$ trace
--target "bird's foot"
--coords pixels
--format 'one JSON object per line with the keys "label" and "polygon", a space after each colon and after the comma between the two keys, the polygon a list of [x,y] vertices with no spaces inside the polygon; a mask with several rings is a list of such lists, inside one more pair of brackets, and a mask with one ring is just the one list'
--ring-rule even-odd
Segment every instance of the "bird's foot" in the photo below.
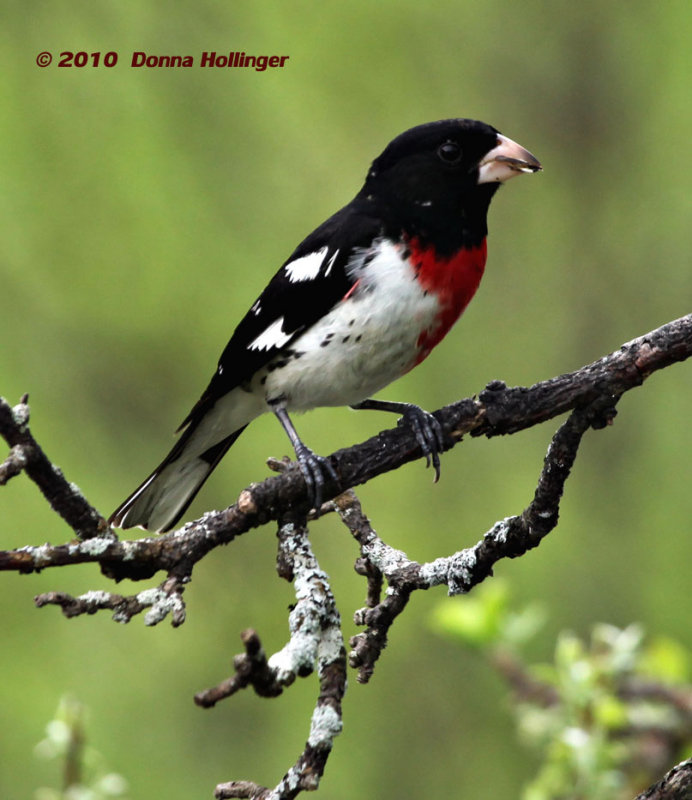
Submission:
{"label": "bird's foot", "polygon": [[445,450],[445,436],[443,428],[434,415],[411,403],[378,400],[369,398],[353,405],[352,408],[386,411],[401,414],[398,425],[406,425],[411,429],[422,452],[426,459],[427,468],[432,464],[435,474],[434,482],[438,482],[440,475],[440,463],[439,454]]}
{"label": "bird's foot", "polygon": [[340,481],[335,469],[328,458],[316,454],[308,447],[301,442],[295,448],[298,463],[306,483],[308,499],[314,509],[319,512],[321,507],[325,484],[331,481],[339,488]]}
{"label": "bird's foot", "polygon": [[432,466],[435,473],[434,482],[438,482],[440,475],[440,461],[439,454],[445,450],[444,432],[441,425],[434,415],[413,404],[402,403],[400,408],[402,415],[397,425],[406,425],[412,430],[426,460],[426,467]]}

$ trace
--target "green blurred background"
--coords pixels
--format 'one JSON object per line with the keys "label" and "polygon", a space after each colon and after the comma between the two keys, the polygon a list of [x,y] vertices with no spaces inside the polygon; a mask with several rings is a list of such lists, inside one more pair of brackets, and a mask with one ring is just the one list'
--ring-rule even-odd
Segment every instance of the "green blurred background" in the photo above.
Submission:
{"label": "green blurred background", "polygon": [[[103,513],[109,513],[168,451],[174,430],[205,385],[234,325],[299,239],[357,192],[370,162],[393,136],[414,124],[455,115],[484,119],[534,152],[544,162],[544,174],[511,182],[491,208],[488,269],[481,290],[459,326],[423,367],[384,393],[431,409],[479,391],[492,378],[525,385],[577,367],[692,309],[690,159],[692,47],[690,3],[522,2],[335,2],[130,3],[78,0],[61,4],[9,2],[3,10],[0,133],[3,190],[0,196],[0,393],[15,403],[24,391],[31,394],[32,430],[51,457]],[[112,588],[91,566],[0,579],[0,797],[23,800],[38,786],[56,782],[55,767],[36,763],[31,752],[64,691],[71,691],[90,707],[89,739],[131,783],[131,799],[209,797],[217,781],[245,778],[273,786],[302,749],[317,685],[312,677],[270,702],[245,693],[209,712],[194,707],[191,694],[225,677],[242,628],[255,625],[270,651],[283,645],[292,590],[274,575],[275,530],[266,527],[213,554],[197,568],[187,594],[189,621],[181,628],[115,625],[107,614],[67,621],[54,609],[34,610],[31,597],[40,591]],[[614,428],[587,435],[564,500],[560,526],[535,553],[497,566],[519,603],[540,599],[552,615],[535,655],[548,657],[558,629],[586,632],[594,619],[623,625],[639,619],[651,634],[672,636],[691,647],[690,588],[692,493],[689,489],[691,364],[669,368],[623,399]],[[414,597],[368,687],[351,684],[345,703],[345,723],[320,790],[322,798],[513,797],[535,767],[516,740],[502,685],[481,661],[430,631],[431,611],[445,596],[441,590]],[[418,462],[363,487],[359,495],[379,534],[417,559],[429,559],[474,543],[495,520],[522,510],[530,499],[546,446],[557,422],[510,438],[467,441],[445,457],[439,486]],[[197,499],[191,514],[229,505],[245,485],[268,474],[263,459],[287,453],[287,440],[274,419],[255,422]],[[23,476],[0,493],[0,546],[65,541],[71,534]],[[334,586],[349,636],[366,587],[351,569],[357,549],[335,519],[312,526],[313,545]],[[132,69],[128,58],[134,52],[198,55],[204,50],[290,55],[284,70]],[[341,409],[315,411],[297,421],[306,441],[322,454],[363,439],[393,420]],[[118,51],[117,68],[39,69],[34,58],[41,51]]]}

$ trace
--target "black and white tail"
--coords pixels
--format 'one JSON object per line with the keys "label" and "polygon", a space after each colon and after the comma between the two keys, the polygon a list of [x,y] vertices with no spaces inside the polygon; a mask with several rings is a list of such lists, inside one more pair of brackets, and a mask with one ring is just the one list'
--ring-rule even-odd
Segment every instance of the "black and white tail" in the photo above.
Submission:
{"label": "black and white tail", "polygon": [[244,430],[245,425],[200,454],[196,440],[197,426],[190,426],[164,460],[152,473],[113,513],[108,521],[113,527],[128,528],[138,526],[154,532],[166,532],[176,524],[226,452]]}
{"label": "black and white tail", "polygon": [[248,424],[267,409],[261,398],[237,387],[214,399],[207,391],[192,410],[181,426],[184,430],[174,447],[163,461],[149,476],[111,515],[108,523],[115,527],[128,528],[138,526],[154,532],[167,532],[177,523],[211,473]]}

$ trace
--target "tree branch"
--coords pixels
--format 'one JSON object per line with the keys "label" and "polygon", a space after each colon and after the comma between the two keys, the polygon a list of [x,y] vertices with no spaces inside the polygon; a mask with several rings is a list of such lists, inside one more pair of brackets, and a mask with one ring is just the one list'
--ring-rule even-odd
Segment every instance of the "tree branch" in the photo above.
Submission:
{"label": "tree branch", "polygon": [[[71,519],[74,530],[84,536],[100,535],[91,542],[55,546],[45,545],[0,552],[0,569],[27,572],[74,563],[99,562],[105,575],[116,580],[150,578],[158,569],[187,578],[195,564],[213,549],[269,521],[279,519],[288,511],[307,514],[309,505],[304,481],[297,465],[292,465],[281,474],[250,486],[241,493],[237,503],[224,510],[208,513],[177,531],[154,538],[119,543],[103,524],[103,519],[45,457],[27,429],[28,408],[23,404],[13,410],[0,398],[0,433],[11,447],[21,444],[27,460],[26,470],[63,517]],[[594,419],[591,424],[597,426],[608,420],[607,406],[612,406],[623,393],[637,387],[654,372],[692,356],[692,314],[661,327],[626,344],[613,353],[573,372],[527,387],[510,388],[495,380],[476,398],[467,398],[434,412],[444,431],[448,450],[460,442],[464,434],[493,436],[516,432],[577,408],[598,402],[604,416],[601,421]],[[327,499],[422,456],[414,435],[407,428],[399,427],[384,431],[362,443],[336,452],[330,457],[341,479],[341,488],[328,484],[324,492]],[[81,509],[77,514],[69,513],[72,501]]]}
{"label": "tree branch", "polygon": [[342,730],[341,702],[346,688],[346,660],[339,615],[326,573],[321,570],[309,544],[306,521],[286,520],[279,528],[279,547],[278,570],[283,577],[294,582],[297,603],[289,615],[290,640],[283,649],[266,660],[257,633],[247,630],[242,637],[247,651],[234,660],[235,674],[218,686],[200,693],[194,699],[200,705],[208,707],[250,684],[261,696],[277,696],[298,677],[307,677],[317,665],[320,688],[319,695],[312,716],[309,737],[303,752],[295,764],[273,790],[247,781],[235,781],[218,785],[215,792],[215,798],[255,798],[259,800],[291,800],[302,791],[317,788],[336,737]]}
{"label": "tree branch", "polygon": [[[519,556],[536,546],[558,523],[560,500],[583,435],[590,426],[606,424],[614,415],[614,399],[609,397],[583,409],[574,411],[553,437],[545,459],[533,500],[521,514],[496,523],[475,546],[425,564],[412,561],[402,552],[388,546],[377,536],[366,518],[354,493],[346,493],[336,500],[336,506],[343,520],[360,545],[362,560],[359,571],[369,577],[369,606],[356,613],[356,623],[367,626],[367,630],[351,639],[350,665],[359,669],[358,682],[366,683],[372,675],[375,663],[386,645],[388,629],[405,607],[412,591],[446,585],[451,595],[467,592],[491,574],[493,565],[502,558]],[[372,587],[373,578],[379,585],[384,577],[390,586],[386,596],[381,602]]]}
{"label": "tree branch", "polygon": [[[0,467],[0,486],[24,471],[78,536],[78,540],[58,545],[44,544],[0,552],[0,569],[29,573],[51,567],[97,562],[106,578],[142,580],[163,570],[167,576],[159,586],[128,596],[94,590],[76,598],[56,591],[37,596],[36,605],[58,605],[68,617],[110,609],[116,621],[126,622],[146,609],[145,623],[153,625],[170,615],[174,626],[186,619],[182,595],[197,562],[213,549],[273,519],[279,523],[279,574],[294,582],[297,602],[289,617],[290,639],[284,648],[267,659],[255,631],[243,633],[244,653],[234,659],[234,675],[195,697],[206,708],[248,686],[264,696],[275,696],[296,679],[317,669],[320,689],[305,750],[273,790],[244,780],[217,785],[216,798],[292,799],[302,791],[316,788],[341,723],[341,701],[345,688],[345,657],[339,616],[327,575],[319,568],[306,536],[309,507],[304,479],[296,465],[272,462],[283,473],[247,487],[230,508],[209,513],[172,533],[123,542],[45,455],[29,431],[26,396],[14,410],[0,397],[0,433],[11,449]],[[359,681],[367,682],[385,646],[389,630],[414,591],[445,584],[451,594],[466,592],[489,575],[498,559],[518,557],[537,545],[557,525],[560,500],[585,431],[612,423],[619,398],[658,370],[692,356],[692,315],[688,315],[623,345],[620,349],[578,370],[531,386],[510,388],[494,380],[475,398],[466,398],[434,413],[444,433],[445,451],[460,443],[464,434],[494,436],[517,432],[570,411],[570,415],[551,440],[532,500],[522,513],[497,522],[474,546],[423,565],[387,545],[372,528],[351,488],[422,456],[414,434],[402,425],[329,456],[341,483],[326,485],[321,513],[337,511],[361,547],[356,571],[367,578],[367,607],[356,613],[356,623],[367,628],[352,639],[351,665],[359,669]],[[382,599],[383,581],[389,586]],[[651,798],[677,797],[660,794]]]}
{"label": "tree branch", "polygon": [[688,759],[676,766],[665,775],[663,779],[638,796],[634,800],[690,800],[692,796],[692,759]]}
{"label": "tree branch", "polygon": [[146,625],[154,625],[163,620],[170,614],[173,627],[177,627],[185,621],[185,605],[182,598],[184,582],[170,575],[159,587],[144,590],[134,595],[128,596],[102,591],[91,591],[75,598],[63,592],[50,592],[38,595],[34,599],[35,605],[40,608],[46,605],[58,605],[66,617],[70,618],[84,614],[93,614],[102,609],[114,610],[113,621],[127,623],[136,615],[149,608],[144,620]]}
{"label": "tree branch", "polygon": [[[21,469],[35,482],[53,509],[61,516],[80,538],[85,539],[98,536],[114,537],[105,519],[87,502],[75,484],[68,483],[60,470],[51,463],[29,431],[28,424],[29,414],[28,395],[24,395],[19,404],[13,409],[0,397],[0,434],[12,449],[10,456],[5,461],[0,469],[0,485]],[[8,476],[5,480],[1,479],[3,471]]]}

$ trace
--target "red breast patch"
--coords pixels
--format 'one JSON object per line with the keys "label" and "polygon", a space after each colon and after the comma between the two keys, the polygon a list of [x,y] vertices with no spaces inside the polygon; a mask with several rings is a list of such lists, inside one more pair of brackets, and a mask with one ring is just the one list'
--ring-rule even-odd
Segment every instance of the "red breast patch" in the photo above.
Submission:
{"label": "red breast patch", "polygon": [[409,240],[410,261],[417,275],[417,279],[424,290],[436,295],[440,304],[440,309],[432,327],[423,331],[418,338],[419,353],[414,366],[421,362],[444,337],[452,327],[473,297],[480,283],[485,267],[487,252],[486,240],[476,247],[470,248],[463,248],[450,257],[439,257],[433,247],[422,248],[417,238]]}

